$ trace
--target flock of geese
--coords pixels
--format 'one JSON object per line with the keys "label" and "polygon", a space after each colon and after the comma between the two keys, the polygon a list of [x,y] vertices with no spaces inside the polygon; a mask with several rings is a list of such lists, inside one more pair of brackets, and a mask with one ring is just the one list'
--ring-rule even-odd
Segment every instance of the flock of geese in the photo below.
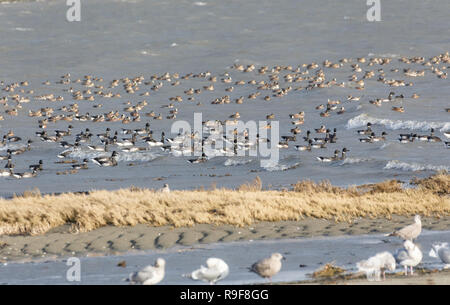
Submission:
{"label": "flock of geese", "polygon": [[[422,260],[423,256],[422,252],[418,246],[412,242],[421,234],[422,226],[420,215],[416,215],[414,219],[414,223],[403,228],[386,235],[387,236],[397,236],[404,240],[403,247],[394,254],[386,251],[378,253],[370,258],[356,263],[358,271],[366,274],[368,280],[373,281],[373,280],[380,281],[382,274],[385,281],[385,271],[395,271],[398,264],[404,267],[404,272],[407,277],[408,273],[413,276],[413,267],[417,266]],[[195,280],[199,280],[214,284],[228,276],[229,272],[229,267],[226,262],[219,258],[212,257],[206,260],[206,266],[202,266],[190,273],[181,276]],[[164,279],[166,262],[163,258],[158,258],[154,265],[150,265],[137,272],[131,273],[126,280],[132,284],[153,285],[159,283]],[[253,264],[248,270],[271,282],[273,277],[282,269],[282,260],[286,259],[281,253],[273,253],[270,257],[261,259]],[[429,253],[430,257],[440,258],[445,265],[444,268],[450,268],[450,249],[447,243],[434,243]]]}
{"label": "flock of geese", "polygon": [[[430,58],[420,57],[400,57],[399,62],[407,68],[388,67],[392,64],[392,58],[375,57],[343,58],[336,62],[325,60],[321,66],[315,62],[296,67],[279,65],[275,67],[234,64],[228,72],[218,75],[208,72],[181,74],[168,72],[161,75],[152,75],[147,81],[143,75],[112,80],[107,85],[103,78],[87,75],[83,78],[73,79],[70,74],[63,75],[55,84],[47,80],[42,83],[44,94],[38,94],[30,87],[30,81],[7,83],[0,81],[4,95],[0,97],[0,103],[5,113],[0,116],[0,120],[17,116],[30,117],[38,127],[35,136],[42,141],[51,145],[59,144],[64,150],[56,156],[65,160],[54,163],[65,165],[66,173],[73,174],[88,167],[90,162],[102,167],[117,166],[119,154],[145,151],[157,148],[175,156],[185,155],[195,149],[184,145],[186,138],[195,139],[199,134],[180,134],[172,139],[167,137],[165,132],[161,131],[161,137],[154,135],[155,128],[161,130],[159,121],[176,120],[181,110],[181,105],[188,103],[194,106],[204,107],[201,94],[205,92],[217,92],[224,87],[225,94],[212,99],[210,105],[245,104],[260,98],[264,103],[276,99],[280,101],[291,92],[308,91],[334,87],[362,91],[370,84],[378,83],[388,87],[412,87],[411,78],[422,77],[431,73],[439,79],[446,79],[450,56],[447,52]],[[314,130],[319,136],[314,137],[309,129],[303,138],[305,145],[296,142],[306,118],[305,110],[300,110],[286,115],[291,121],[292,128],[288,128],[288,134],[282,135],[280,143],[271,143],[281,149],[293,148],[298,151],[309,151],[326,148],[338,140],[336,128],[328,128],[324,125]],[[8,161],[5,168],[0,171],[0,176],[10,176],[20,178],[36,177],[43,169],[43,162],[39,160],[39,166],[30,165],[28,172],[15,172],[13,156],[31,152],[34,141],[30,139],[23,139],[10,131],[1,138],[0,146],[6,150],[6,155],[1,155],[0,159]],[[239,150],[247,150],[263,142],[270,142],[268,138],[258,137],[252,142],[247,133],[234,131],[222,138],[228,146],[219,151],[203,151],[203,144],[213,141],[206,136],[197,140],[202,143],[202,155],[188,161],[193,164],[206,162],[212,156],[222,155],[233,156]],[[344,103],[363,102],[363,96],[348,95],[344,101],[333,99],[315,107],[320,117],[325,118],[346,113]],[[391,103],[392,111],[405,112],[407,100],[421,98],[416,92],[409,96],[391,91],[387,98],[369,99],[369,104],[377,106]],[[161,105],[154,101],[148,101],[168,87],[174,90],[184,82],[189,83],[197,79],[203,83],[199,88],[182,89],[182,94],[169,97],[169,104]],[[241,114],[236,111],[223,120],[209,120],[203,122],[203,128],[210,134],[216,132],[218,123],[228,126],[236,125]],[[412,133],[399,135],[399,141],[406,144],[415,141],[442,142],[433,129],[429,134],[423,135]],[[361,143],[372,143],[386,140],[388,134],[384,130],[377,136],[372,129],[372,124],[368,123],[366,129],[358,131]],[[82,150],[98,152],[103,156],[92,158],[83,158],[82,162],[70,160],[73,151]],[[344,159],[349,150],[345,147],[330,156],[316,156],[319,162],[330,162]],[[74,129],[89,123],[107,124],[105,132],[94,134],[88,127],[75,134]],[[332,70],[351,69],[351,74],[345,82],[329,76]],[[145,118],[146,122],[142,128],[117,128],[117,124],[127,124],[140,122]],[[70,124],[66,129],[49,131],[58,121]],[[230,96],[244,87],[251,90],[249,95]],[[268,113],[265,120],[281,119],[276,114]],[[387,74],[402,75],[405,79],[389,78]],[[64,93],[47,92],[61,86]],[[11,143],[21,143],[26,144],[21,147],[12,147]],[[444,137],[450,138],[450,133],[443,130]],[[156,107],[163,109],[166,113],[157,112]],[[113,109],[109,111],[101,111],[108,107]],[[446,147],[450,147],[450,142],[444,142]],[[270,121],[265,128],[271,129]],[[82,112],[87,107],[94,109]],[[222,108],[217,112],[222,116]],[[71,101],[66,103],[67,95]],[[121,109],[120,102],[124,104]]]}

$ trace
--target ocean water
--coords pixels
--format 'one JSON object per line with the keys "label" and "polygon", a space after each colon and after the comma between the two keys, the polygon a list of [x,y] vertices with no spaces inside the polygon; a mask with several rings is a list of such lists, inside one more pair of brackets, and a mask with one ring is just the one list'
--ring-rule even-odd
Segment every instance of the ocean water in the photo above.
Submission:
{"label": "ocean water", "polygon": [[[450,2],[446,0],[381,1],[381,22],[367,22],[365,1],[246,0],[215,1],[91,0],[81,1],[81,22],[67,22],[66,17],[67,6],[64,1],[49,1],[0,3],[0,80],[6,85],[27,80],[30,86],[17,88],[15,92],[0,91],[0,98],[7,95],[9,107],[0,107],[4,120],[0,122],[0,136],[11,130],[24,140],[0,146],[0,155],[6,155],[6,150],[22,147],[28,138],[33,141],[31,151],[13,157],[16,172],[28,171],[28,165],[44,160],[44,169],[36,178],[24,179],[1,177],[0,195],[6,197],[37,187],[44,193],[101,189],[115,189],[132,185],[157,189],[167,182],[173,190],[215,186],[234,187],[260,176],[265,187],[282,188],[303,179],[321,180],[326,179],[337,185],[361,184],[395,178],[406,182],[415,176],[427,176],[439,170],[450,170],[450,150],[442,143],[418,142],[402,144],[397,141],[399,133],[429,134],[432,127],[436,135],[446,141],[444,133],[450,131],[449,108],[450,80],[437,78],[428,65],[400,63],[399,57],[423,56],[427,58],[450,51]],[[66,105],[78,103],[80,112],[95,115],[117,110],[122,114],[128,100],[134,105],[144,100],[149,103],[141,112],[142,121],[124,125],[119,122],[65,122],[49,123],[47,129],[49,135],[73,125],[73,135],[87,128],[94,134],[103,133],[107,127],[116,130],[141,128],[149,121],[156,139],[163,130],[169,138],[172,120],[154,120],[142,115],[153,110],[166,118],[169,110],[160,106],[170,104],[169,97],[181,95],[184,101],[174,106],[178,109],[177,119],[193,122],[194,112],[201,112],[204,120],[224,120],[237,111],[243,121],[264,121],[267,114],[273,113],[280,126],[280,136],[289,135],[293,126],[288,114],[305,111],[305,121],[295,143],[290,141],[289,148],[280,150],[280,161],[274,164],[262,166],[258,157],[215,157],[202,164],[190,164],[187,157],[176,157],[156,147],[144,152],[124,153],[119,150],[118,167],[101,168],[90,161],[88,170],[80,170],[77,174],[59,175],[55,173],[71,169],[70,165],[56,164],[58,154],[64,150],[56,143],[43,142],[35,136],[40,118],[26,116],[29,111],[51,106],[56,110]],[[346,83],[346,88],[337,87],[292,91],[282,98],[273,97],[269,103],[261,98],[272,94],[271,90],[257,90],[257,85],[234,85],[235,81],[268,80],[269,73],[260,76],[256,71],[260,66],[290,65],[305,72],[302,65],[315,61],[324,70],[327,82],[333,79]],[[202,78],[180,79],[180,86],[171,86],[167,80],[159,91],[153,91],[143,83],[135,94],[126,94],[121,82],[117,88],[107,89],[113,79],[142,76],[149,82],[151,75],[200,73],[208,71],[218,78],[214,91],[205,91],[195,96],[195,102],[189,102],[183,91],[189,88],[201,88],[212,83]],[[73,80],[89,75],[103,78],[104,90],[122,94],[120,98],[96,98],[95,102],[73,100],[72,95],[63,89],[87,90],[80,83],[56,84],[65,73],[70,73]],[[295,150],[294,145],[304,145],[303,136],[321,125],[337,129],[338,141],[327,148],[301,152]],[[334,63],[343,58],[352,58],[354,64],[358,57],[383,57],[392,59],[390,64],[369,66],[360,62],[362,73],[353,72],[349,62],[339,69],[325,68],[321,64],[326,58]],[[383,131],[388,133],[386,142],[360,143],[356,130],[364,128],[370,121],[377,136]],[[347,111],[340,116],[333,111],[329,117],[320,117],[316,106],[329,100],[339,99]],[[3,112],[15,106],[11,96],[16,93],[31,98],[30,103],[23,103],[18,116],[11,116]],[[391,87],[376,81],[380,73],[378,69],[384,69],[386,79],[396,79],[414,83],[412,87]],[[345,160],[327,163],[318,162],[316,156],[332,156],[334,149],[350,149]],[[367,70],[374,70],[375,77],[365,80],[365,90],[356,90],[348,78],[355,73],[359,80]],[[85,144],[68,157],[79,161],[96,157],[102,153],[89,151]],[[386,98],[391,90],[406,99],[384,103],[378,108],[368,102],[376,98]],[[51,93],[65,97],[61,103],[38,100],[36,96]],[[308,81],[287,84],[282,77],[288,72],[282,71],[280,75],[280,87],[307,87]],[[244,73],[231,68],[233,64],[256,65],[255,72]],[[246,99],[241,106],[233,102],[236,98],[256,92],[261,91],[261,95],[255,99]],[[408,77],[401,72],[408,68],[425,72],[425,77]],[[213,106],[210,101],[228,94],[232,103]],[[231,85],[220,81],[226,71],[233,78]],[[391,111],[392,106],[404,106],[405,113]],[[346,101],[348,95],[361,96],[360,101]],[[433,65],[445,72],[450,63]],[[34,94],[20,93],[19,89],[34,90]],[[73,144],[75,136],[68,136],[63,139]],[[94,136],[91,144],[99,146],[99,140]],[[420,99],[410,99],[413,93],[420,94]],[[92,108],[96,103],[103,103],[103,108]],[[313,76],[318,69],[311,69],[308,74]],[[146,91],[150,91],[150,96],[139,96]],[[234,92],[224,91],[233,85]],[[324,137],[313,132],[312,137]]]}
{"label": "ocean water", "polygon": [[[123,280],[130,274],[154,262],[159,257],[166,259],[166,270],[165,277],[161,284],[170,285],[193,285],[206,283],[191,280],[181,276],[189,273],[205,264],[206,259],[210,257],[218,257],[222,259],[228,264],[230,269],[228,277],[218,283],[232,285],[268,283],[267,281],[248,271],[248,267],[261,258],[268,257],[275,252],[281,253],[287,259],[282,261],[282,270],[273,277],[273,282],[292,282],[311,279],[311,274],[324,265],[331,262],[345,269],[349,272],[356,272],[356,262],[369,258],[377,253],[387,251],[394,253],[403,246],[401,240],[384,236],[379,234],[369,235],[288,239],[265,241],[237,242],[202,245],[191,247],[178,247],[166,250],[156,251],[149,251],[117,256],[86,257],[80,258],[81,276],[81,282],[69,282],[66,278],[66,274],[69,268],[65,259],[36,261],[19,263],[8,263],[0,265],[0,284],[25,285],[43,285],[47,284],[66,285],[72,284],[91,285],[121,285],[129,284]],[[438,259],[429,257],[428,253],[434,242],[449,242],[449,231],[424,231],[416,242],[423,254],[423,259],[419,266],[429,269],[443,269],[443,263]],[[126,268],[117,267],[118,262],[126,260]],[[397,265],[396,272],[403,271],[403,266]]]}

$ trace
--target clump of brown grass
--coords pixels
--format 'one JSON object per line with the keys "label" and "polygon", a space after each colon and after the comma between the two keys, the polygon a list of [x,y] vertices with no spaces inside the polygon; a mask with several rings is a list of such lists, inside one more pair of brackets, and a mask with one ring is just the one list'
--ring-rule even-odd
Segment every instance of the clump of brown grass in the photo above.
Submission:
{"label": "clump of brown grass", "polygon": [[427,178],[419,179],[412,179],[411,183],[419,186],[420,189],[431,191],[438,194],[443,195],[450,195],[450,175],[445,171],[441,171],[434,175]]}
{"label": "clump of brown grass", "polygon": [[312,275],[313,278],[330,278],[335,277],[339,275],[342,275],[346,270],[340,267],[334,265],[334,262],[330,262],[332,263],[328,263],[324,266],[315,271]]}
{"label": "clump of brown grass", "polygon": [[24,191],[24,193],[20,195],[14,194],[13,197],[33,198],[37,198],[41,197],[41,193],[39,189],[37,187],[32,190],[28,190]]}
{"label": "clump of brown grass", "polygon": [[408,216],[416,214],[427,216],[445,217],[450,215],[450,197],[442,192],[442,184],[448,178],[438,177],[433,180],[424,180],[417,189],[401,189],[390,187],[378,187],[370,191],[358,191],[354,188],[347,189],[331,186],[328,181],[317,184],[310,181],[300,182],[294,187],[295,191],[261,190],[262,183],[259,178],[237,191],[226,189],[183,191],[173,191],[168,194],[146,189],[137,188],[121,189],[113,191],[97,190],[86,193],[66,193],[57,195],[19,196],[8,200],[0,198],[0,234],[42,234],[53,228],[63,225],[69,224],[77,231],[89,231],[105,226],[132,226],[140,224],[181,227],[203,224],[245,226],[258,222],[295,221],[308,217],[338,221],[350,221],[358,217],[381,218],[390,218],[393,214]]}
{"label": "clump of brown grass", "polygon": [[261,191],[262,189],[262,182],[258,175],[252,182],[248,182],[239,186],[237,189],[239,191],[245,191],[250,192]]}
{"label": "clump of brown grass", "polygon": [[385,181],[373,184],[363,186],[361,187],[366,187],[368,188],[370,193],[390,193],[401,192],[402,190],[402,185],[400,181],[396,180],[389,180]]}
{"label": "clump of brown grass", "polygon": [[310,180],[303,180],[305,181],[300,181],[293,185],[293,191],[296,192],[306,193],[310,194],[312,193],[323,192],[336,194],[340,194],[347,193],[348,195],[348,190],[347,190],[343,188],[331,185],[330,181],[328,180],[323,180],[318,183],[316,183]]}

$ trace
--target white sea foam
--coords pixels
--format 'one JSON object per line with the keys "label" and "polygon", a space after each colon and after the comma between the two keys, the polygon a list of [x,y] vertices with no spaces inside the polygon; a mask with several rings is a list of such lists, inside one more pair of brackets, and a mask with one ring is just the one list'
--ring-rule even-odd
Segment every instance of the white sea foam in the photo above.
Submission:
{"label": "white sea foam", "polygon": [[366,158],[358,158],[346,157],[340,164],[340,165],[349,164],[356,164],[366,162],[372,161],[374,159]]}
{"label": "white sea foam", "polygon": [[246,160],[234,159],[230,158],[225,161],[224,166],[235,166],[244,165],[252,162],[254,160]]}
{"label": "white sea foam", "polygon": [[5,144],[4,146],[0,147],[0,151],[5,151],[9,149],[13,150],[16,149],[26,147],[26,145],[20,144]]}
{"label": "white sea foam", "polygon": [[413,162],[409,163],[396,160],[391,160],[385,165],[384,169],[396,169],[404,171],[437,171],[441,170],[450,171],[450,166],[440,165],[422,164]]}
{"label": "white sea foam", "polygon": [[372,117],[365,113],[363,113],[351,119],[347,122],[346,128],[349,129],[364,127],[369,123],[381,125],[385,126],[385,128],[393,130],[404,129],[414,130],[429,131],[431,128],[438,129],[442,132],[450,130],[450,122],[433,122],[423,121],[405,120],[407,121],[397,120],[383,119]]}
{"label": "white sea foam", "polygon": [[[146,151],[144,152],[118,152],[117,161],[120,162],[124,162],[139,161],[143,162],[147,161],[151,161],[159,157],[159,155]],[[69,154],[68,157],[82,159],[91,159],[104,156],[111,156],[111,152],[100,152],[89,150],[84,150],[78,149]]]}
{"label": "white sea foam", "polygon": [[284,171],[298,167],[300,164],[300,162],[298,162],[294,164],[280,164],[276,162],[267,162],[269,163],[264,165],[266,166],[263,166],[264,169],[271,172],[274,171]]}
{"label": "white sea foam", "polygon": [[34,31],[34,29],[32,28],[27,28],[18,27],[14,28],[14,30],[22,32]]}

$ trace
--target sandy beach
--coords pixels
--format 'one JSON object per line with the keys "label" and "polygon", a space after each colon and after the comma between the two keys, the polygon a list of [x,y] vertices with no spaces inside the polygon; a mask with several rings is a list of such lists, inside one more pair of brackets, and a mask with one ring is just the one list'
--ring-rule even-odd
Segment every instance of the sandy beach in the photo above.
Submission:
{"label": "sandy beach", "polygon": [[[323,285],[374,284],[448,284],[449,273],[443,269],[443,265],[440,260],[429,256],[428,251],[434,242],[449,242],[450,231],[436,231],[424,230],[416,242],[424,255],[421,264],[415,267],[413,276],[404,277],[402,266],[398,265],[393,273],[388,272],[386,282],[368,282],[364,275],[357,274],[356,262],[382,251],[396,252],[402,245],[402,241],[394,237],[387,237],[382,233],[347,235],[326,236],[302,237],[291,234],[294,238],[251,239],[247,230],[235,235],[247,235],[241,240],[211,243],[195,243],[189,247],[176,242],[173,247],[144,250],[136,250],[123,253],[108,253],[102,248],[103,252],[69,255],[78,257],[81,268],[80,282],[69,282],[66,277],[68,258],[52,256],[23,258],[19,261],[8,261],[0,264],[0,284],[49,284],[76,285],[97,284],[124,285],[129,284],[123,281],[129,274],[146,266],[160,257],[165,259],[167,264],[166,275],[161,284],[168,285],[201,285],[206,283],[181,276],[203,264],[208,257],[220,257],[229,265],[230,271],[228,277],[218,283],[227,285],[258,284],[270,284],[267,280],[247,270],[255,261],[274,252],[280,252],[285,258],[280,272],[273,277],[273,284],[319,284]],[[312,276],[328,264],[339,267],[340,271],[326,274],[320,273],[320,277]],[[91,236],[104,231],[85,233]],[[392,220],[401,223],[400,217]],[[424,223],[430,224],[430,219],[425,219]]]}
{"label": "sandy beach", "polygon": [[[262,222],[250,226],[240,227],[231,226],[199,225],[176,228],[169,226],[154,227],[143,225],[139,225],[132,227],[118,227],[110,226],[83,233],[70,233],[70,226],[63,226],[52,230],[43,235],[37,236],[0,236],[0,261],[25,261],[38,258],[51,258],[73,256],[83,256],[114,255],[143,250],[157,250],[166,249],[176,246],[188,246],[221,242],[245,241],[254,240],[273,240],[287,238],[305,238],[310,237],[350,235],[355,236],[364,234],[389,233],[412,222],[412,218],[404,216],[393,216],[392,219],[371,219],[365,218],[357,219],[350,223],[344,222],[337,222],[321,219],[308,218],[300,221]],[[422,218],[423,227],[428,230],[450,230],[450,217],[440,218]]]}

